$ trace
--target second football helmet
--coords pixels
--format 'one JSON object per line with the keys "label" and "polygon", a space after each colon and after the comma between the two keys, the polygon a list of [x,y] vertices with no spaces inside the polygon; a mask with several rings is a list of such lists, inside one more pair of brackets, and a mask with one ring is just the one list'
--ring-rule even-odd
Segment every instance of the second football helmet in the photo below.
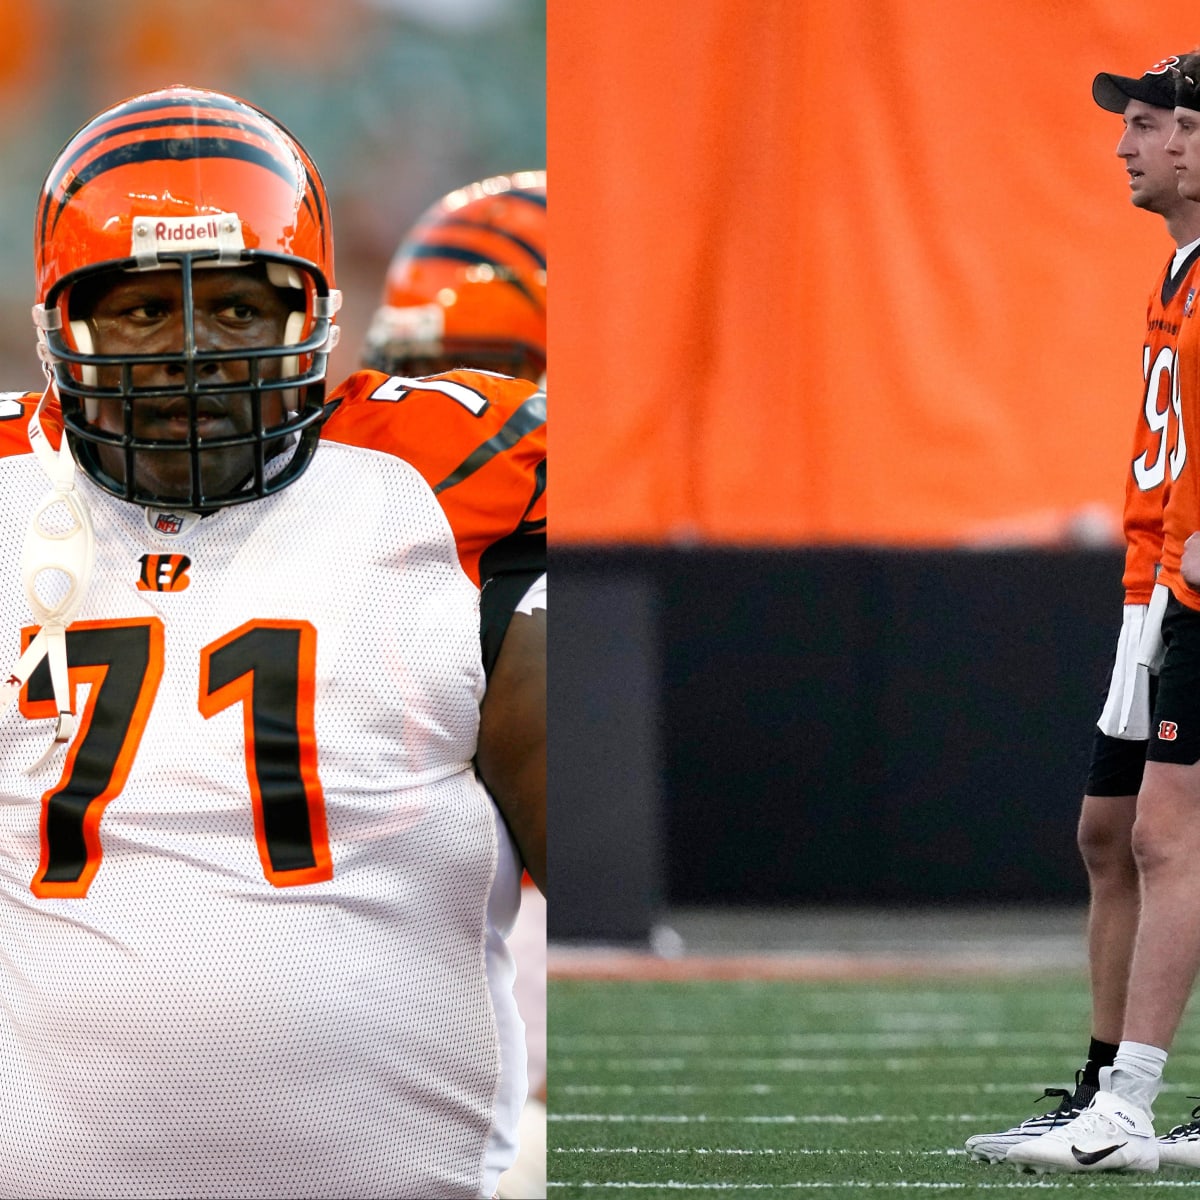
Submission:
{"label": "second football helmet", "polygon": [[417,377],[463,366],[488,369],[537,381],[545,374],[546,356],[546,172],[530,171],[487,178],[452,192],[427,209],[401,243],[388,268],[382,301],[369,327],[362,356],[363,365],[395,375]]}
{"label": "second football helmet", "polygon": [[[320,433],[327,359],[338,332],[333,322],[341,300],[333,281],[333,242],[326,191],[311,157],[281,124],[249,103],[232,96],[186,86],[174,86],[125,100],[95,117],[71,138],[45,177],[36,214],[34,240],[39,348],[60,401],[67,434],[78,465],[106,491],[146,506],[168,505],[206,511],[264,496],[294,481],[308,464]],[[181,345],[172,353],[97,354],[81,303],[109,281],[163,268],[181,272]],[[198,343],[193,306],[195,271],[213,268],[255,268],[284,298],[288,314],[279,344],[216,350]],[[219,392],[248,397],[252,429],[232,436],[200,436],[197,410]],[[186,397],[188,435],[175,441],[138,435],[135,406]],[[164,496],[138,480],[137,463],[161,454],[189,456],[189,494]],[[246,456],[248,477],[232,489],[209,494],[201,472],[207,457],[236,449]],[[120,432],[96,420],[100,406],[124,409]],[[286,415],[273,423],[263,415],[266,398]],[[236,360],[239,381],[227,381]]]}

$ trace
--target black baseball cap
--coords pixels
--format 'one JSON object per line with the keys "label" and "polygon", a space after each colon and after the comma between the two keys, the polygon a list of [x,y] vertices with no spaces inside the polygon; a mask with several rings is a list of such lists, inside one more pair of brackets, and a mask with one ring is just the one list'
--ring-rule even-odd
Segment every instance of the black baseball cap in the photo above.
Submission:
{"label": "black baseball cap", "polygon": [[1179,63],[1179,56],[1172,55],[1160,60],[1139,77],[1129,77],[1108,73],[1097,74],[1093,82],[1093,98],[1102,109],[1118,114],[1123,114],[1129,100],[1134,99],[1155,107],[1172,109],[1176,106],[1175,93],[1175,77],[1170,70]]}

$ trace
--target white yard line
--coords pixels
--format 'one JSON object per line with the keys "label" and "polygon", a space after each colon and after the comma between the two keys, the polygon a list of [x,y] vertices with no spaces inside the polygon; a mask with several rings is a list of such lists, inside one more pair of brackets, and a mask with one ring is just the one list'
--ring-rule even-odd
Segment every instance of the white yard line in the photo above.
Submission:
{"label": "white yard line", "polygon": [[966,1157],[966,1150],[924,1150],[880,1149],[866,1150],[827,1148],[760,1148],[756,1149],[709,1147],[648,1148],[636,1147],[580,1147],[553,1147],[552,1153],[569,1154],[649,1155],[706,1155],[747,1157],[768,1156],[782,1157],[800,1155],[818,1156],[823,1155],[849,1156],[858,1155],[883,1156]]}
{"label": "white yard line", "polygon": [[[951,1055],[836,1059],[815,1057],[745,1058],[632,1057],[628,1058],[567,1056],[552,1053],[553,1080],[561,1080],[570,1073],[590,1072],[644,1074],[677,1071],[701,1072],[705,1071],[771,1073],[808,1072],[864,1073],[925,1071],[935,1069],[980,1073],[996,1069],[995,1055]],[[1006,1055],[1003,1060],[1006,1068],[1033,1070],[1044,1065],[1045,1055]],[[1200,1055],[1173,1054],[1171,1062],[1177,1068],[1185,1061],[1200,1061]]]}
{"label": "white yard line", "polygon": [[[1025,1044],[1040,1048],[1077,1049],[1080,1038],[1079,1033],[1038,1031],[1004,1034],[950,1028],[948,1019],[945,1024],[922,1033],[866,1031],[853,1033],[703,1034],[662,1031],[639,1033],[585,1033],[552,1035],[551,1042],[556,1051],[601,1052],[646,1046],[705,1051],[713,1047],[773,1048],[815,1050],[902,1049],[936,1046],[940,1049],[952,1047],[994,1048]],[[965,1015],[955,1018],[954,1024],[965,1024],[972,1018]]]}
{"label": "white yard line", "polygon": [[[685,1084],[568,1084],[555,1083],[555,1097],[623,1097],[647,1095],[671,1096],[748,1095],[766,1096],[791,1090],[791,1085],[757,1084],[715,1084],[707,1085]],[[1035,1106],[1046,1083],[1040,1081],[981,1085],[965,1081],[922,1086],[922,1094],[982,1096],[1005,1096],[1026,1095]],[[822,1084],[822,1093],[850,1097],[872,1096],[892,1090],[890,1086],[872,1082],[854,1084]],[[1159,1095],[1191,1093],[1190,1084],[1165,1085]]]}
{"label": "white yard line", "polygon": [[551,1111],[547,1117],[548,1122],[557,1123],[705,1124],[776,1124],[799,1125],[810,1124],[849,1125],[928,1122],[939,1123],[972,1123],[990,1119],[978,1114],[919,1114],[913,1113],[891,1114],[878,1113],[860,1114],[796,1114],[792,1113],[760,1115],[598,1113],[581,1112],[564,1113]]}
{"label": "white yard line", "polygon": [[[1032,1180],[1018,1181],[947,1182],[894,1180],[880,1181],[862,1181],[854,1180],[813,1182],[797,1181],[774,1183],[694,1182],[667,1181],[659,1182],[619,1181],[548,1182],[547,1188],[685,1191],[748,1191],[779,1190],[783,1191],[849,1189],[935,1191],[1056,1189],[1072,1186],[1065,1181]],[[1157,1190],[1195,1187],[1195,1181],[1158,1179],[1130,1181],[1122,1176],[1122,1190]],[[1117,1193],[1107,1191],[1101,1194],[1113,1195]]]}

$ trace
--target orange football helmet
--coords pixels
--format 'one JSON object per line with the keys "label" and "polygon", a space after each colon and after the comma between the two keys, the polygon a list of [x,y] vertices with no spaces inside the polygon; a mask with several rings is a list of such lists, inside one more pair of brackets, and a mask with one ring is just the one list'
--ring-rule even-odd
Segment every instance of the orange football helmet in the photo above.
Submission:
{"label": "orange football helmet", "polygon": [[546,368],[546,172],[530,171],[488,178],[449,193],[425,212],[402,241],[388,268],[382,302],[369,327],[362,356],[363,365],[396,375],[418,377],[463,366],[489,369],[539,382]]}
{"label": "orange football helmet", "polygon": [[[34,240],[39,350],[61,404],[65,428],[77,462],[102,488],[132,502],[206,511],[267,495],[295,480],[307,466],[320,433],[328,353],[336,343],[339,296],[333,285],[333,241],[325,187],[308,153],[280,123],[243,99],[187,86],[173,86],[122,101],[89,121],[67,143],[45,177],[36,213]],[[72,296],[103,275],[166,269],[181,271],[183,334],[178,354],[95,354],[88,324],[72,311]],[[248,267],[256,264],[286,301],[289,313],[280,345],[230,351],[197,349],[192,306],[192,272],[207,267]],[[206,382],[206,367],[235,359],[246,364],[247,379],[233,390],[250,398],[254,428],[250,434],[200,439],[196,414],[202,398],[232,385]],[[156,495],[135,480],[134,455],[183,452],[191,458],[190,500]],[[182,396],[187,400],[189,431],[186,440],[170,441],[134,436],[133,404]],[[203,456],[250,444],[254,447],[253,479],[231,494],[205,494],[200,469]],[[124,406],[124,434],[108,432],[88,417],[101,401]],[[174,369],[170,386],[135,385],[133,367],[166,363]],[[269,427],[263,419],[263,396],[271,392],[286,392],[286,418]],[[114,446],[124,458],[123,480],[102,468],[98,450]],[[98,386],[99,368],[120,369],[120,386]],[[273,460],[294,446],[285,464]]]}

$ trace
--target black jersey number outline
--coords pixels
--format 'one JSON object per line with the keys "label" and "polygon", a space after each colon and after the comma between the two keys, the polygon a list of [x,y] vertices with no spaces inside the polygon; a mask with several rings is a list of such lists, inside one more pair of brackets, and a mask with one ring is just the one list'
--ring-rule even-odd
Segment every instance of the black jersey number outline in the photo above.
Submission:
{"label": "black jersey number outline", "polygon": [[265,877],[276,886],[293,886],[330,880],[333,875],[322,790],[318,775],[314,709],[317,633],[308,621],[250,621],[202,650],[199,707],[205,719],[235,704],[242,704],[247,776],[253,805],[255,837]]}
{"label": "black jersey number outline", "polygon": [[[265,877],[276,887],[294,886],[333,878],[322,795],[317,768],[314,718],[316,630],[307,622],[251,621],[201,650],[199,710],[206,719],[240,702],[243,708],[247,778],[254,812],[254,832]],[[73,623],[67,632],[68,666],[72,708],[79,682],[92,685],[58,783],[43,795],[40,826],[41,860],[30,887],[38,898],[83,898],[104,858],[99,826],[106,805],[123,790],[139,747],[163,673],[163,622],[157,618]],[[21,695],[21,712],[31,720],[57,716],[46,662],[40,664]],[[26,646],[38,629],[22,630]]]}

